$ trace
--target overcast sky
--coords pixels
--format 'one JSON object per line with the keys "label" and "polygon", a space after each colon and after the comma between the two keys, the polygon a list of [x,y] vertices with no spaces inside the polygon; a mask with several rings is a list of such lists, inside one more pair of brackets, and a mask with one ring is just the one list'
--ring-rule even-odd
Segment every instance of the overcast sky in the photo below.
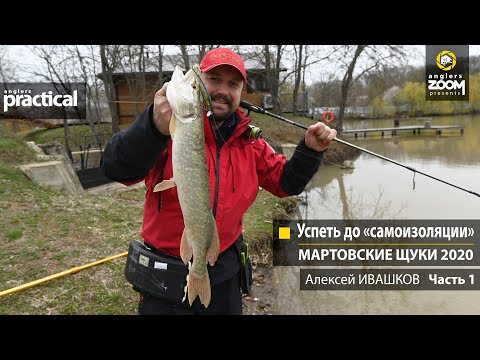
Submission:
{"label": "overcast sky", "polygon": [[[35,57],[26,46],[18,45],[13,45],[7,46],[8,50],[9,58],[15,63],[34,65],[37,60]],[[425,65],[425,45],[406,45],[405,48],[408,54],[410,54],[407,59],[407,64],[414,66]],[[306,83],[311,85],[312,79],[318,79],[318,74],[327,74],[333,69],[330,69],[324,64],[310,67],[306,74]],[[470,45],[470,56],[480,55],[480,45]],[[178,47],[174,46],[167,46],[167,53],[179,53]],[[23,81],[27,81],[23,75]],[[284,64],[288,67],[290,65]]]}

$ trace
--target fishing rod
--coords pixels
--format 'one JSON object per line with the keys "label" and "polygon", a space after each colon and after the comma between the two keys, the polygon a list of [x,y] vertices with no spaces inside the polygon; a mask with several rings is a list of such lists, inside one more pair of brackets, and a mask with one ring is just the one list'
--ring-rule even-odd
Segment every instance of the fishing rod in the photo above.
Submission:
{"label": "fishing rod", "polygon": [[[339,139],[336,136],[333,140],[348,146],[382,159],[407,169],[414,173],[418,173],[425,176],[461,190],[480,197],[480,194],[466,189],[433,176],[418,170],[389,158],[366,149],[355,145],[343,140]],[[243,100],[240,101],[240,106],[247,110],[259,113],[268,115],[285,122],[290,124],[301,128],[307,130],[308,127],[278,115],[270,112],[260,107]]]}
{"label": "fishing rod", "polygon": [[119,254],[81,266],[72,268],[59,273],[42,278],[19,286],[9,289],[0,292],[0,297],[4,296],[30,288],[47,282],[64,276],[74,274],[78,272],[105,262],[113,260],[122,257],[127,256],[129,252],[124,252]]}

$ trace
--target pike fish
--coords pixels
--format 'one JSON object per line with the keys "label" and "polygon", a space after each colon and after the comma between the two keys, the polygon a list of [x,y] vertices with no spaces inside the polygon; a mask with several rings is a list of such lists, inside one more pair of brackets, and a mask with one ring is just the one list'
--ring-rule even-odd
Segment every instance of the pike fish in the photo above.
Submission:
{"label": "pike fish", "polygon": [[162,191],[176,186],[185,226],[181,239],[180,248],[180,254],[183,262],[187,264],[193,257],[193,262],[190,266],[187,285],[188,298],[190,306],[198,294],[202,304],[207,308],[211,299],[211,292],[210,281],[207,269],[207,261],[211,266],[216,262],[220,248],[219,237],[215,220],[210,205],[210,187],[206,159],[204,132],[203,110],[209,98],[208,93],[199,76],[200,72],[197,64],[185,74],[177,65],[167,88],[166,96],[172,111],[172,115],[169,129],[173,140],[172,151],[173,179],[163,181],[155,186],[154,191]]}

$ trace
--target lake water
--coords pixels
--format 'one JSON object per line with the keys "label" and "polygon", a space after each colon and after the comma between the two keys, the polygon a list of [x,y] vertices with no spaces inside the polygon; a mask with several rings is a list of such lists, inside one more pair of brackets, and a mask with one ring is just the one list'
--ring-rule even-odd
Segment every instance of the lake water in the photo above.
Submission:
{"label": "lake water", "polygon": [[[414,172],[363,152],[354,162],[355,170],[344,170],[335,166],[322,167],[301,195],[304,199],[295,216],[304,219],[421,219],[463,219],[480,220],[480,197],[473,195],[417,173],[414,178]],[[480,291],[304,291],[300,291],[299,280],[299,267],[274,267],[274,282],[280,295],[275,301],[276,311],[280,314],[480,314]],[[345,140],[423,172],[471,191],[480,193],[480,116],[432,117],[431,125],[460,125],[465,127],[464,135],[458,130],[451,130],[438,135],[433,131],[414,135],[410,132],[398,132],[397,137],[386,134],[385,138],[370,134],[364,139],[362,133],[357,140],[352,134],[341,137]],[[393,127],[393,119],[349,121],[345,125],[345,129],[381,127]],[[400,125],[423,125],[425,120],[401,119]],[[479,268],[474,270],[479,280],[480,274]]]}

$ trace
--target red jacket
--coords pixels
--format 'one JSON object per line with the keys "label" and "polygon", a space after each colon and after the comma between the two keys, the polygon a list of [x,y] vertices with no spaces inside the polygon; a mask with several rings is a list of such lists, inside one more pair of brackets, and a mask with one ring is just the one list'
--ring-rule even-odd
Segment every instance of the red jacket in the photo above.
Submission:
{"label": "red jacket", "polygon": [[[211,204],[219,232],[222,252],[238,238],[242,231],[242,217],[256,197],[259,186],[280,197],[300,194],[318,169],[323,153],[310,150],[302,137],[291,158],[287,162],[285,157],[276,153],[265,141],[260,139],[253,141],[249,138],[250,131],[248,125],[250,119],[239,109],[237,113],[240,118],[231,135],[218,154],[214,133],[208,120],[204,117],[205,127],[206,159],[210,178]],[[102,155],[101,168],[107,178],[129,185],[144,180],[147,186],[144,214],[142,236],[145,242],[161,250],[178,256],[181,235],[184,227],[182,214],[175,188],[156,193],[152,191],[156,183],[172,178],[171,143],[170,136],[162,135],[153,123],[153,103],[125,130],[115,134],[109,141]]]}
{"label": "red jacket", "polygon": [[[246,117],[241,110],[237,112],[241,120],[230,137],[217,154],[216,139],[208,118],[204,115],[206,154],[206,159],[210,182],[211,207],[216,219],[222,252],[232,245],[242,232],[242,221],[243,215],[253,203],[257,195],[259,186],[280,197],[284,197],[289,195],[281,188],[280,181],[286,161],[285,156],[278,154],[262,139],[253,140],[249,138],[250,131],[248,125],[250,118]],[[171,156],[172,144],[171,139],[168,145],[149,172],[145,180],[147,188],[144,211],[142,237],[147,243],[165,252],[178,256],[181,236],[184,228],[183,217],[178,199],[176,187],[161,192],[153,193],[153,187],[164,179],[170,179],[173,175]]]}

